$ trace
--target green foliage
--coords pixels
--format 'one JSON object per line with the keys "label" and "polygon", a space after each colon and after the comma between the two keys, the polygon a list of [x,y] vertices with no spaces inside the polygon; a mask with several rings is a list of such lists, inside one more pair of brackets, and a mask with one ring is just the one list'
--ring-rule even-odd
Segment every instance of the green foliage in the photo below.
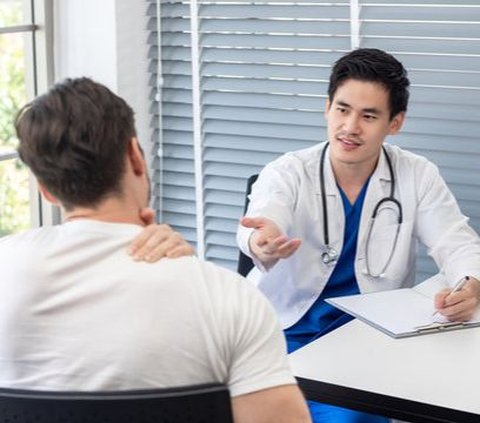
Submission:
{"label": "green foliage", "polygon": [[0,162],[0,208],[1,213],[0,218],[0,236],[25,229],[30,226],[29,205],[29,178],[27,170],[18,166],[17,160],[10,160],[7,162]]}
{"label": "green foliage", "polygon": [[[17,143],[13,124],[15,116],[19,109],[26,102],[25,77],[25,53],[23,43],[24,39],[22,34],[0,34],[0,154],[15,150]],[[30,223],[28,170],[16,159],[10,160],[0,161],[0,236],[28,228]],[[0,3],[0,21],[6,26],[20,22],[22,13],[21,2]]]}

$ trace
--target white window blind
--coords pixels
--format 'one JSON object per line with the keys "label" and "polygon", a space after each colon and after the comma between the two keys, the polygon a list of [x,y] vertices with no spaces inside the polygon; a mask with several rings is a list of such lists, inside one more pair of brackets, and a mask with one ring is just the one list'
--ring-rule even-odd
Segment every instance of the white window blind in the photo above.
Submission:
{"label": "white window blind", "polygon": [[[477,139],[480,131],[480,6],[474,0],[450,1],[298,1],[196,1],[193,9],[189,1],[150,1],[149,14],[154,154],[161,152],[163,157],[156,156],[154,180],[155,206],[163,220],[171,224],[190,241],[201,245],[207,259],[234,269],[238,255],[235,239],[236,224],[242,214],[246,179],[282,153],[310,146],[325,139],[324,105],[331,65],[353,46],[383,48],[398,57],[408,69],[412,83],[411,100],[407,122],[402,134],[388,140],[428,157],[440,166],[443,175],[476,229],[480,230],[480,144]],[[423,254],[419,262],[420,278],[433,272],[433,267]],[[195,82],[192,93],[192,58],[197,56]],[[201,196],[195,190],[195,181],[200,182]],[[201,166],[195,166],[195,160],[201,160]],[[198,222],[204,225],[198,232]],[[192,18],[191,10],[198,14]],[[203,212],[201,219],[195,214]]]}
{"label": "white window blind", "polygon": [[[480,122],[480,4],[478,0],[440,1],[391,1],[360,1],[360,46],[365,47],[377,47],[391,52],[407,67],[412,85],[410,105],[405,126],[399,135],[392,137],[390,141],[419,154],[426,156],[439,166],[442,174],[458,200],[463,212],[471,218],[471,224],[480,232],[480,144],[479,140]],[[423,251],[418,261],[418,277],[423,278],[434,272],[435,266]]]}

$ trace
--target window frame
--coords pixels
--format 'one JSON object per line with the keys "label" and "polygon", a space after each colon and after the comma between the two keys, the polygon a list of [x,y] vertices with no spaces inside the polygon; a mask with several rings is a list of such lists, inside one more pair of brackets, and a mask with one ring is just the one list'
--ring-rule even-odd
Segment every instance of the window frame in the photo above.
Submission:
{"label": "window frame", "polygon": [[[26,65],[26,72],[25,77],[27,101],[33,99],[40,93],[45,91],[52,85],[54,72],[53,47],[53,0],[23,0],[24,22],[31,22],[17,25],[5,26],[0,26],[0,34],[31,34],[31,37],[26,37],[25,49]],[[31,227],[57,224],[60,220],[60,213],[57,207],[50,205],[41,197],[36,180],[30,172],[30,205]],[[19,157],[17,152],[13,150],[0,153],[0,164]]]}

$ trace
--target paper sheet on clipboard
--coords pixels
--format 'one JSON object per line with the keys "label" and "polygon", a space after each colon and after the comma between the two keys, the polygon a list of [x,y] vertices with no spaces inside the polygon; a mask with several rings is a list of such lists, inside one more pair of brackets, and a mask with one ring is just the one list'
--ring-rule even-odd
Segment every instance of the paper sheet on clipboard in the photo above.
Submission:
{"label": "paper sheet on clipboard", "polygon": [[433,297],[437,291],[446,285],[440,274],[417,286],[418,287],[331,298],[325,301],[395,338],[419,335],[429,333],[437,333],[442,331],[480,326],[480,310],[478,310],[470,321],[465,323],[449,322],[441,315],[433,316],[434,312]]}

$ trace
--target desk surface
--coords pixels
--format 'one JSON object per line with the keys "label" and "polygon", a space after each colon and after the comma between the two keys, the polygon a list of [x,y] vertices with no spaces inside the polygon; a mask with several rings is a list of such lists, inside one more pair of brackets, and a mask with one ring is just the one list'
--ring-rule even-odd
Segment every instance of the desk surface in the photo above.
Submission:
{"label": "desk surface", "polygon": [[[480,397],[478,390],[480,383],[480,327],[402,339],[394,339],[358,320],[355,320],[289,355],[294,375],[301,379],[301,386],[308,389],[307,397],[315,399],[311,392],[316,389],[320,395],[315,397],[329,403],[328,396],[322,396],[330,390],[347,401],[341,404],[337,401],[332,402],[346,407],[352,396],[366,394],[362,401],[366,406],[364,411],[381,413],[393,417],[406,419],[410,416],[412,421],[428,421],[416,416],[417,420],[409,414],[416,406],[425,415],[443,415],[446,419],[433,419],[429,421],[480,422]],[[445,411],[451,411],[451,418],[446,418]],[[350,408],[362,408],[357,405]]]}

